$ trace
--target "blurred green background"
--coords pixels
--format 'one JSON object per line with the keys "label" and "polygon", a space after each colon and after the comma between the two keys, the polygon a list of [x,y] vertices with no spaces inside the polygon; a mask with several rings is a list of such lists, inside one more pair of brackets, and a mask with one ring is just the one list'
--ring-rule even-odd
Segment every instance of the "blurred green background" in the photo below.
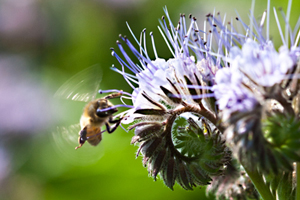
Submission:
{"label": "blurred green background", "polygon": [[[201,28],[206,14],[214,10],[221,11],[221,15],[227,12],[227,20],[236,16],[234,8],[238,11],[244,21],[248,22],[248,14],[251,4],[248,0],[229,0],[225,1],[219,0],[206,1],[202,0],[77,0],[0,0],[0,9],[0,122],[0,200],[53,200],[61,199],[66,200],[83,199],[87,200],[100,199],[191,199],[214,199],[205,196],[205,188],[186,191],[175,185],[175,192],[167,188],[159,178],[155,183],[147,174],[147,170],[142,166],[141,157],[135,159],[136,146],[130,144],[133,132],[125,132],[122,128],[110,135],[104,134],[104,139],[98,147],[92,147],[86,144],[75,152],[74,148],[77,144],[77,132],[69,129],[70,125],[78,123],[84,103],[52,98],[55,92],[66,80],[87,67],[97,64],[101,65],[102,73],[101,89],[122,89],[131,93],[130,88],[120,75],[110,70],[111,65],[119,66],[117,60],[111,56],[110,46],[117,49],[116,41],[120,33],[131,37],[125,23],[127,20],[137,37],[143,28],[147,28],[148,33],[153,31],[159,56],[168,59],[171,55],[157,29],[158,19],[164,14],[162,8],[166,5],[174,24],[178,21],[179,13],[191,13],[196,16]],[[271,14],[272,21],[271,32],[277,46],[280,44],[278,30],[274,22],[273,14]],[[266,8],[267,1],[256,2],[255,11],[255,16],[259,17]],[[299,2],[293,1],[291,24],[295,25],[299,12],[295,9],[300,7]],[[272,6],[281,7],[286,11],[287,1],[272,1]]]}

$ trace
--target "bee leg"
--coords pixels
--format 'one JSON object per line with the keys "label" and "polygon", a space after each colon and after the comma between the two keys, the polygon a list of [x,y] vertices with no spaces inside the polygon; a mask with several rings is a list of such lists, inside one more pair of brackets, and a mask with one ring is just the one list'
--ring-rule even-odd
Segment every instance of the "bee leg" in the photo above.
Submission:
{"label": "bee leg", "polygon": [[79,132],[79,136],[78,140],[79,146],[75,147],[75,149],[77,149],[81,147],[85,142],[87,139],[86,134],[87,136],[87,131],[86,130],[87,128],[86,127]]}
{"label": "bee leg", "polygon": [[[120,124],[122,119],[124,118],[122,118],[114,120],[111,118],[109,120],[109,123],[107,123],[106,124],[106,129],[108,133],[113,133],[117,128]],[[111,124],[115,124],[111,129],[110,123],[109,125],[110,122]]]}
{"label": "bee leg", "polygon": [[111,118],[109,118],[108,122],[111,124],[115,124],[120,123],[123,118],[116,119],[114,120]]}

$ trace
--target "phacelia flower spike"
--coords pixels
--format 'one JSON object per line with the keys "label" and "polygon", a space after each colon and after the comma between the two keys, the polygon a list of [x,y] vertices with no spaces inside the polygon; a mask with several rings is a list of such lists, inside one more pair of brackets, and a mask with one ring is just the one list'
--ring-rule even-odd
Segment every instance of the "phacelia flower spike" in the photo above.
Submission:
{"label": "phacelia flower spike", "polygon": [[[227,147],[220,133],[224,127],[219,126],[214,97],[211,90],[216,72],[220,66],[220,61],[211,55],[213,45],[219,41],[210,36],[213,32],[207,34],[199,30],[195,18],[189,17],[190,24],[188,27],[185,15],[180,15],[180,20],[176,27],[172,24],[166,10],[166,17],[162,17],[160,30],[171,52],[174,57],[167,60],[158,57],[152,32],[150,35],[155,56],[155,60],[151,60],[148,56],[145,43],[146,31],[142,30],[140,42],[134,37],[139,47],[139,52],[127,38],[120,35],[121,39],[129,48],[139,61],[139,64],[135,64],[125,51],[122,43],[118,41],[118,46],[123,56],[124,60],[112,49],[112,54],[118,59],[122,69],[112,68],[121,74],[133,89],[132,100],[134,108],[129,110],[121,123],[134,123],[130,128],[136,131],[131,143],[139,143],[139,149],[137,155],[142,154],[144,165],[148,167],[148,173],[155,178],[159,173],[167,186],[172,189],[176,180],[184,189],[193,189],[196,185],[208,185],[214,176],[220,175],[231,157],[231,153]],[[201,50],[193,51],[190,46],[201,48]],[[135,75],[125,72],[125,68],[130,69]],[[206,36],[207,41],[203,40],[200,32]]]}

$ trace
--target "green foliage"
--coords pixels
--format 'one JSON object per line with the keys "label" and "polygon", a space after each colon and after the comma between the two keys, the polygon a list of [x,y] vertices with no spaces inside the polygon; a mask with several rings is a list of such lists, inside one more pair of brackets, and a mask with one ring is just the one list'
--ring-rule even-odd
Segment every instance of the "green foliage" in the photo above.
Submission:
{"label": "green foliage", "polygon": [[274,168],[277,172],[276,166],[292,172],[293,169],[292,163],[300,161],[299,149],[300,151],[300,122],[297,117],[293,116],[287,116],[283,114],[278,113],[274,115],[267,118],[265,122],[263,122],[263,130],[269,157],[275,161],[271,163]]}
{"label": "green foliage", "polygon": [[182,155],[186,155],[189,157],[198,157],[202,154],[205,149],[204,148],[203,143],[205,143],[205,138],[203,132],[200,128],[198,130],[194,127],[189,126],[188,120],[186,118],[182,117],[179,116],[174,122],[172,129],[172,138],[174,142],[176,148],[180,150]]}
{"label": "green foliage", "polygon": [[207,124],[203,119],[201,125],[202,129],[192,118],[186,119],[185,117],[179,116],[174,122],[172,129],[172,138],[174,142],[175,146],[180,152],[183,155],[193,160],[193,165],[197,165],[204,174],[210,175],[218,175],[222,172],[222,168],[224,164],[230,155],[230,153],[227,149],[220,137],[218,131],[212,132],[209,124]]}

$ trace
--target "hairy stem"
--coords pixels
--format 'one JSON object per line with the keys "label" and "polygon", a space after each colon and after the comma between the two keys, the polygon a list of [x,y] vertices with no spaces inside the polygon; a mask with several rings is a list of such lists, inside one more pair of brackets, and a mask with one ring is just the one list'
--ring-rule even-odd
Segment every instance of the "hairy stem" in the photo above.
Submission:
{"label": "hairy stem", "polygon": [[300,200],[300,165],[299,161],[296,165],[296,185],[297,183],[296,190],[296,200]]}
{"label": "hairy stem", "polygon": [[219,125],[217,116],[213,113],[207,109],[201,104],[198,105],[200,106],[194,106],[196,105],[185,103],[187,102],[182,102],[183,107],[178,108],[173,110],[172,113],[177,114],[181,114],[185,112],[189,112],[196,113],[204,117],[216,126],[219,130],[219,131],[223,133],[224,132],[224,128],[223,127]]}
{"label": "hairy stem", "polygon": [[295,114],[295,112],[293,108],[291,103],[287,101],[286,97],[285,99],[282,93],[281,92],[277,94],[275,99],[283,106],[285,111],[292,116],[296,115]]}
{"label": "hairy stem", "polygon": [[250,178],[255,187],[259,193],[262,199],[265,200],[274,200],[276,199],[272,194],[269,187],[266,185],[261,174],[259,173],[257,169],[251,169],[247,167],[243,163],[243,166],[246,172]]}

